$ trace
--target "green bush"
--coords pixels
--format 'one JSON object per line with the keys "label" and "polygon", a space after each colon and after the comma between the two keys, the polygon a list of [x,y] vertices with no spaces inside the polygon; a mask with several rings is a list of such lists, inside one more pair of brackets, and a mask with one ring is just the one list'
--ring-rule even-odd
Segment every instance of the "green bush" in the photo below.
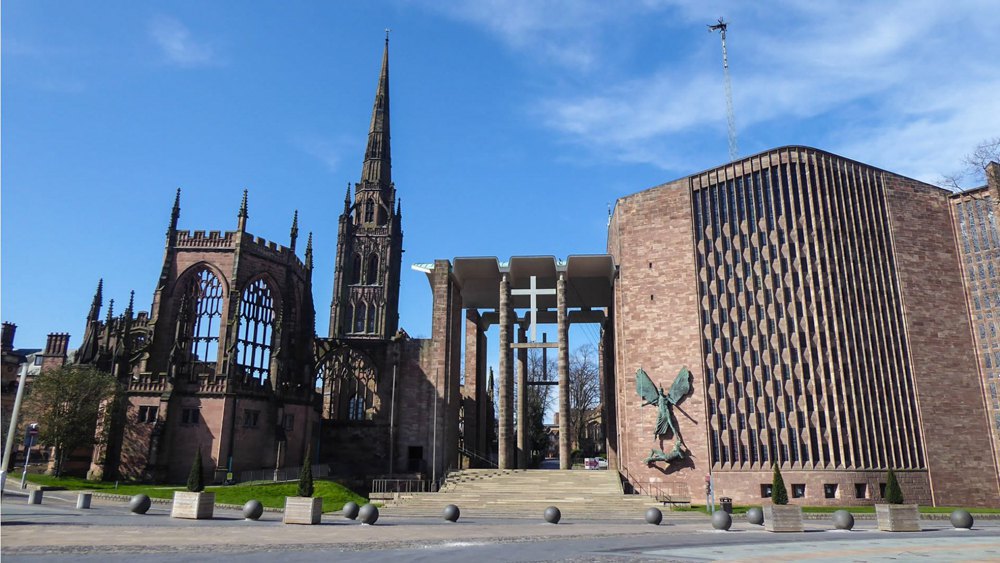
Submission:
{"label": "green bush", "polygon": [[886,482],[886,486],[884,500],[889,504],[903,504],[904,498],[893,470],[890,468],[887,475]]}
{"label": "green bush", "polygon": [[197,451],[190,470],[187,482],[187,490],[193,492],[200,492],[204,490],[203,471],[203,466],[200,448]]}
{"label": "green bush", "polygon": [[774,467],[772,485],[772,497],[771,495],[772,504],[777,505],[788,505],[788,497],[787,490],[783,481],[778,465],[776,463]]}
{"label": "green bush", "polygon": [[311,463],[312,459],[311,452],[311,444],[307,446],[299,478],[298,487],[298,496],[305,497],[311,497],[314,493],[314,486],[311,468]]}

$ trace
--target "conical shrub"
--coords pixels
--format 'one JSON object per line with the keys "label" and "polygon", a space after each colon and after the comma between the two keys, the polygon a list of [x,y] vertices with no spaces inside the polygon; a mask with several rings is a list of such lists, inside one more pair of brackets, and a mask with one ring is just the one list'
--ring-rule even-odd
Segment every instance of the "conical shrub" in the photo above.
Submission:
{"label": "conical shrub", "polygon": [[772,504],[777,505],[788,505],[788,494],[779,468],[776,463],[774,467],[772,485],[772,497],[771,495]]}
{"label": "conical shrub", "polygon": [[903,504],[904,498],[898,482],[893,470],[889,469],[886,480],[885,499],[886,503],[891,504]]}
{"label": "conical shrub", "polygon": [[311,444],[307,446],[307,447],[299,477],[298,488],[298,495],[302,497],[311,497],[314,492],[314,486],[311,468],[312,457],[311,454]]}
{"label": "conical shrub", "polygon": [[202,456],[201,456],[200,447],[196,452],[189,474],[187,482],[187,490],[193,492],[200,492],[204,490],[203,469]]}

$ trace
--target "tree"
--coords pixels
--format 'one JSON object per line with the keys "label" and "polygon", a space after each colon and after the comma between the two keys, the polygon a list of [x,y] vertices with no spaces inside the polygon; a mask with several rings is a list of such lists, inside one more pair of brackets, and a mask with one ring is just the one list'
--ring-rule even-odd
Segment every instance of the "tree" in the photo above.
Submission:
{"label": "tree", "polygon": [[187,489],[191,492],[200,492],[204,490],[203,471],[202,455],[199,447],[194,458],[187,481]]}
{"label": "tree", "polygon": [[886,482],[886,486],[884,498],[887,504],[903,504],[904,498],[898,482],[893,470],[890,468],[887,475]]}
{"label": "tree", "polygon": [[[978,184],[986,182],[987,167],[992,162],[1000,162],[1000,137],[994,137],[985,140],[976,145],[972,153],[965,156],[962,161],[962,167],[960,171],[945,175],[938,183],[944,187],[955,190],[962,190],[962,183],[971,182]],[[1000,182],[1000,178],[994,178],[994,182]]]}
{"label": "tree", "polygon": [[311,497],[314,492],[314,486],[311,467],[312,463],[311,444],[308,444],[306,450],[303,460],[303,464],[300,472],[298,486],[298,496],[305,497]]}
{"label": "tree", "polygon": [[786,488],[779,468],[776,463],[773,470],[772,491],[771,499],[773,505],[788,505],[788,500],[787,490]]}
{"label": "tree", "polygon": [[[528,446],[531,453],[531,463],[536,466],[544,459],[549,448],[549,433],[545,423],[545,417],[551,403],[552,394],[550,385],[529,385],[527,389],[525,418]],[[555,371],[556,366],[554,361],[543,361],[543,351],[536,349],[531,349],[528,354],[528,380],[533,382],[548,381],[553,381],[557,379]]]}
{"label": "tree", "polygon": [[39,443],[54,448],[54,475],[61,476],[66,457],[77,448],[93,446],[95,439],[95,433],[99,411],[104,408],[111,413],[120,398],[118,382],[113,376],[89,366],[68,365],[44,371],[37,376],[29,388],[25,406],[27,417],[40,425]]}
{"label": "tree", "polygon": [[577,448],[587,453],[592,453],[585,450],[594,450],[595,444],[587,444],[586,433],[588,423],[600,417],[595,411],[600,404],[600,388],[599,371],[597,357],[597,350],[592,344],[586,344],[576,349],[569,362],[569,401],[570,405],[569,424],[571,435]]}

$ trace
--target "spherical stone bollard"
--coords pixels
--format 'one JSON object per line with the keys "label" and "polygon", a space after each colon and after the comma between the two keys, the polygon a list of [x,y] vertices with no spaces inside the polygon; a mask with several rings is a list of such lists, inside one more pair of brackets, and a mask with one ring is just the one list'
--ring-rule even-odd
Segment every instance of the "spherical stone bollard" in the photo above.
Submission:
{"label": "spherical stone bollard", "polygon": [[974,517],[966,510],[959,509],[952,512],[950,516],[950,521],[954,528],[959,529],[971,529],[974,523]]}
{"label": "spherical stone bollard", "polygon": [[832,518],[835,528],[839,530],[852,530],[855,523],[855,520],[852,514],[846,510],[837,510],[832,514]]}
{"label": "spherical stone bollard", "polygon": [[550,506],[545,509],[544,514],[544,518],[546,522],[553,524],[558,524],[561,518],[561,512],[556,506]]}
{"label": "spherical stone bollard", "polygon": [[136,494],[131,499],[129,503],[129,509],[132,513],[141,515],[146,513],[151,506],[151,502],[150,497],[144,494]]}
{"label": "spherical stone bollard", "polygon": [[358,516],[360,508],[358,504],[352,501],[348,501],[343,507],[343,516],[348,519],[355,520]]}
{"label": "spherical stone bollard", "polygon": [[370,503],[362,506],[359,510],[358,516],[363,524],[368,525],[372,525],[378,520],[379,514],[377,507]]}
{"label": "spherical stone bollard", "polygon": [[459,507],[453,504],[450,504],[445,507],[443,514],[444,519],[450,522],[457,522],[460,516],[460,511]]}
{"label": "spherical stone bollard", "polygon": [[722,510],[718,510],[713,514],[711,519],[713,528],[722,531],[728,531],[732,524],[732,518],[730,514]]}
{"label": "spherical stone bollard", "polygon": [[659,525],[662,520],[662,513],[659,509],[654,507],[650,507],[645,514],[645,521],[650,524],[655,525]]}
{"label": "spherical stone bollard", "polygon": [[759,507],[752,507],[747,511],[746,516],[747,520],[750,524],[759,525],[763,525],[764,521],[764,517],[762,509]]}
{"label": "spherical stone bollard", "polygon": [[243,505],[242,513],[245,519],[256,521],[263,515],[263,506],[261,502],[257,500],[249,500]]}

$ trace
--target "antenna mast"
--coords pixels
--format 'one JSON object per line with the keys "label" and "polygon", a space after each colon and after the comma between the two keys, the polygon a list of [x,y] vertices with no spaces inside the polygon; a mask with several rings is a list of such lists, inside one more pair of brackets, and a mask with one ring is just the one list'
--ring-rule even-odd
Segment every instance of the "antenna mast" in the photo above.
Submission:
{"label": "antenna mast", "polygon": [[719,31],[721,36],[724,76],[724,81],[727,111],[729,152],[731,161],[735,161],[738,157],[738,150],[732,94],[730,74],[729,72],[726,42],[726,33],[728,25],[721,16],[716,24],[708,26],[708,32]]}

